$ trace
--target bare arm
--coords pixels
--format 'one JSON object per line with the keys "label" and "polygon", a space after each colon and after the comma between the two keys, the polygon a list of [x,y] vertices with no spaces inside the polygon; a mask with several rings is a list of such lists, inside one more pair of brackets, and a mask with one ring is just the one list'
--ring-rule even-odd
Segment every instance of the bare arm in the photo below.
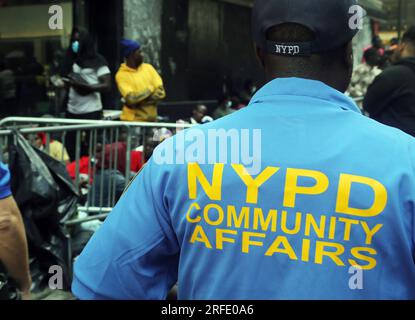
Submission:
{"label": "bare arm", "polygon": [[71,86],[81,95],[85,96],[95,92],[103,93],[108,92],[111,90],[111,76],[108,74],[98,78],[99,82],[98,84],[88,84],[82,83],[72,79],[70,79],[69,84]]}
{"label": "bare arm", "polygon": [[13,197],[8,197],[8,198],[0,200],[0,259],[13,279],[17,282],[24,298],[29,298],[31,280],[29,268],[27,243],[23,221],[19,210]]}
{"label": "bare arm", "polygon": [[102,93],[109,92],[111,89],[111,76],[112,75],[108,74],[98,78],[99,82],[98,84],[92,85],[86,85],[86,89],[91,91],[91,93],[93,92],[97,92]]}

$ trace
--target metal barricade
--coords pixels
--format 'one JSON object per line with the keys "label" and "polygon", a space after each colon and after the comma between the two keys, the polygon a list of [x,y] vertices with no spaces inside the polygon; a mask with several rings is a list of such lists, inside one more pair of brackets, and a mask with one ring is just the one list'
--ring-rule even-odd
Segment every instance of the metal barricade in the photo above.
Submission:
{"label": "metal barricade", "polygon": [[[141,145],[141,163],[133,163],[137,169],[145,163],[146,137],[151,137],[153,128],[169,128],[173,134],[179,129],[183,129],[192,126],[185,124],[163,123],[135,123],[131,122],[76,120],[35,118],[8,118],[0,121],[0,159],[4,160],[4,155],[7,151],[8,143],[16,143],[15,129],[29,139],[31,135],[43,134],[45,138],[44,151],[51,155],[52,147],[56,149],[52,142],[57,141],[60,149],[58,160],[64,162],[67,143],[67,136],[71,134],[75,136],[75,161],[66,168],[74,167],[73,182],[78,189],[81,195],[77,214],[61,224],[68,231],[71,248],[73,240],[71,229],[93,221],[100,221],[105,219],[112,210],[121,195],[133,176],[131,161],[138,161],[131,158],[132,152],[136,152],[137,146]],[[71,275],[73,258],[72,253],[68,251],[67,264]],[[84,144],[88,150],[85,158],[81,149]]]}
{"label": "metal barricade", "polygon": [[[144,163],[147,149],[152,149],[147,144],[153,134],[152,130],[163,128],[171,130],[173,135],[178,129],[190,127],[192,125],[169,123],[148,123],[136,122],[102,121],[68,119],[26,118],[12,117],[1,120],[0,125],[5,130],[0,130],[0,141],[2,149],[10,143],[13,136],[13,130],[17,129],[29,139],[34,135],[36,140],[38,134],[43,134],[46,140],[43,146],[45,152],[50,154],[52,146],[56,156],[56,143],[60,148],[58,160],[63,162],[65,159],[68,135],[73,135],[75,142],[75,156],[72,163],[67,168],[73,170],[72,177],[81,194],[81,203],[78,210],[88,214],[87,218],[64,222],[68,226],[103,218],[111,211],[125,187],[126,187],[137,170],[130,170],[134,168],[139,169]],[[133,153],[141,155],[141,163],[131,163]],[[5,150],[0,151],[0,159],[2,159]]]}

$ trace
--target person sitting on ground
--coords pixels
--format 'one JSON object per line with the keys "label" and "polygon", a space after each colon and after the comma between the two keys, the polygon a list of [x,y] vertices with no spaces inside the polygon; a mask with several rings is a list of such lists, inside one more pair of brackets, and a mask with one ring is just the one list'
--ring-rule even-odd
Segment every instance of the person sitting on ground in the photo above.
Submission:
{"label": "person sitting on ground", "polygon": [[233,104],[231,99],[227,96],[223,96],[219,99],[219,103],[218,106],[215,110],[213,114],[213,119],[217,120],[218,119],[228,115],[234,112],[235,111],[231,108]]}
{"label": "person sitting on ground", "polygon": [[113,207],[121,196],[126,186],[126,179],[125,175],[126,171],[126,153],[127,149],[125,143],[119,142],[120,143],[106,144],[103,151],[101,145],[97,147],[96,160],[96,169],[91,190],[89,191],[95,196],[91,198],[91,206],[96,207]]}
{"label": "person sitting on ground", "polygon": [[198,104],[192,111],[192,115],[188,120],[184,120],[180,119],[175,123],[180,124],[190,124],[194,125],[203,124],[213,121],[213,118],[208,115],[207,116],[208,110],[206,106],[202,104]]}
{"label": "person sitting on ground", "polygon": [[49,145],[47,149],[47,137],[45,133],[38,133],[35,138],[34,145],[41,150],[42,150],[46,151],[48,148],[48,154],[53,158],[56,160],[65,164],[69,164],[70,162],[70,158],[67,151],[65,147],[60,141],[50,138]]}
{"label": "person sitting on ground", "polygon": [[150,130],[145,134],[144,143],[140,146],[135,149],[132,154],[132,162],[134,159],[134,163],[138,163],[139,160],[140,166],[138,167],[136,172],[142,169],[147,162],[152,156],[155,148],[161,143],[174,135],[169,129],[165,128],[160,128],[158,129],[154,129]]}
{"label": "person sitting on ground", "polygon": [[202,121],[207,114],[208,110],[206,106],[202,104],[198,104],[193,110],[192,112],[192,116],[190,118],[188,122],[191,124],[201,124],[202,122]]}

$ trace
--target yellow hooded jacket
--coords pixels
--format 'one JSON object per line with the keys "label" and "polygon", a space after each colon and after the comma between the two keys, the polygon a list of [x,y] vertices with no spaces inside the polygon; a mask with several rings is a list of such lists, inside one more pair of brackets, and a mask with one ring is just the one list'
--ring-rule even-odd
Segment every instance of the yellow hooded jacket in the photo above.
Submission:
{"label": "yellow hooded jacket", "polygon": [[[124,62],[120,67],[116,75],[116,83],[121,94],[124,98],[131,93],[135,93],[140,94],[149,91],[153,94],[158,88],[163,87],[163,82],[160,76],[152,65],[144,63],[139,66],[138,69],[129,68]],[[144,101],[139,107],[133,109],[126,106],[123,107],[121,118],[122,121],[132,121],[155,122],[157,118],[157,106],[154,102],[146,104]]]}

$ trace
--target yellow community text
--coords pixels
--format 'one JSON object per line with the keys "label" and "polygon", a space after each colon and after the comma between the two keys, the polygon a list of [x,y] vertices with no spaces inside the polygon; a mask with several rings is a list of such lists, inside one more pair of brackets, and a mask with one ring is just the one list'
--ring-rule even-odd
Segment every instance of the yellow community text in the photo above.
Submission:
{"label": "yellow community text", "polygon": [[[186,212],[186,221],[194,226],[189,241],[193,244],[199,244],[208,249],[224,250],[225,246],[238,245],[243,254],[257,253],[260,247],[265,256],[271,257],[277,254],[283,254],[289,259],[318,264],[331,263],[341,267],[348,265],[357,266],[365,270],[375,269],[377,263],[376,258],[377,251],[371,247],[374,236],[382,229],[382,224],[369,224],[367,221],[333,215],[306,213],[292,211],[272,209],[266,210],[258,207],[226,205],[222,206],[216,203],[209,203],[202,206],[193,201]],[[358,246],[346,246],[345,243],[350,241],[352,235],[360,234],[362,241]]]}

